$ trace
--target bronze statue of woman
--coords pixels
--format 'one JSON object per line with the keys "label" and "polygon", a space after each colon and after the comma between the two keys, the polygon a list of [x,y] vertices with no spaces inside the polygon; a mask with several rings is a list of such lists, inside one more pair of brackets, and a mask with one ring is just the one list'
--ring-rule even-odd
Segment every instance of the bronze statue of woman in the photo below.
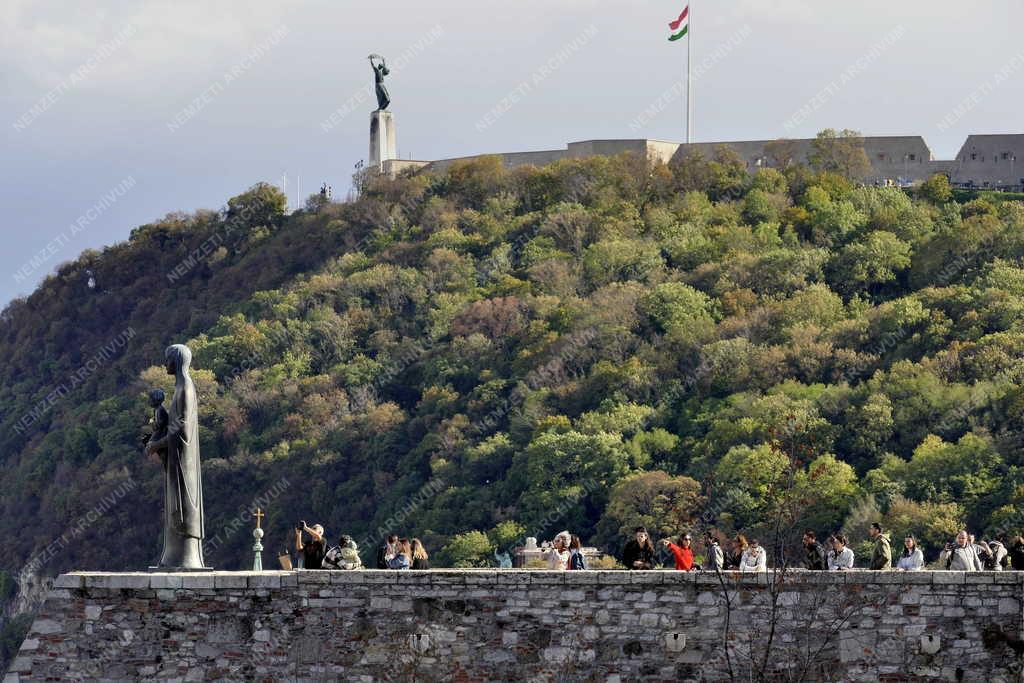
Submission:
{"label": "bronze statue of woman", "polygon": [[[391,101],[389,94],[384,84],[384,79],[390,72],[386,65],[385,59],[381,56],[376,54],[372,54],[368,56],[375,75],[376,96],[378,101],[379,110],[386,110]],[[374,59],[380,59],[380,65],[374,63]]]}
{"label": "bronze statue of woman", "polygon": [[165,353],[167,373],[175,376],[175,390],[170,406],[167,436],[150,440],[147,446],[147,453],[159,453],[166,448],[166,455],[163,459],[165,487],[164,548],[159,564],[160,568],[199,569],[204,568],[202,545],[204,533],[203,505],[198,434],[198,420],[196,390],[189,373],[192,356],[191,350],[186,345],[176,344],[167,348]]}

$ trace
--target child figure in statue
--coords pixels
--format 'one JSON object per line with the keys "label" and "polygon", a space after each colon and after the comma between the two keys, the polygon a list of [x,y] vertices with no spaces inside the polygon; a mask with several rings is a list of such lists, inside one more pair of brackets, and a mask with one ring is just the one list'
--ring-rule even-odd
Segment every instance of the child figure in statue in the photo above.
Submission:
{"label": "child figure in statue", "polygon": [[[169,420],[168,412],[164,407],[165,393],[157,387],[149,393],[149,403],[153,410],[153,415],[150,422],[152,432],[143,437],[143,445],[147,447],[150,441],[162,441],[166,439]],[[151,456],[159,464],[165,462],[168,450],[164,447],[156,450]]]}

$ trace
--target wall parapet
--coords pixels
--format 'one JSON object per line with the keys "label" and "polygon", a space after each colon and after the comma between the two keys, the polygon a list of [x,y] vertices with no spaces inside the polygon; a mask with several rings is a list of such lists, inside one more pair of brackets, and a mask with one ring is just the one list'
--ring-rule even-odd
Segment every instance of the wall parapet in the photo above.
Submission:
{"label": "wall parapet", "polygon": [[1015,680],[1024,650],[1024,572],[787,572],[776,581],[776,574],[597,571],[561,572],[531,570],[295,571],[254,572],[124,573],[78,572],[59,576],[3,683],[50,679],[307,680],[729,680],[729,671],[763,652],[774,624],[772,665],[780,670],[805,667],[805,680],[853,681],[904,680]]}

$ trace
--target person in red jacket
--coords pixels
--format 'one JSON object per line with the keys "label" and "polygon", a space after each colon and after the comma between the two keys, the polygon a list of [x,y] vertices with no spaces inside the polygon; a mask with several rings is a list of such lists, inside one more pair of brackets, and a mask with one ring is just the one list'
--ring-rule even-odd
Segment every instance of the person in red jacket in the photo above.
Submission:
{"label": "person in red jacket", "polygon": [[683,571],[692,571],[694,568],[694,558],[692,548],[692,540],[690,534],[685,534],[679,538],[679,544],[672,543],[669,539],[663,539],[663,543],[673,555],[675,560],[675,569]]}

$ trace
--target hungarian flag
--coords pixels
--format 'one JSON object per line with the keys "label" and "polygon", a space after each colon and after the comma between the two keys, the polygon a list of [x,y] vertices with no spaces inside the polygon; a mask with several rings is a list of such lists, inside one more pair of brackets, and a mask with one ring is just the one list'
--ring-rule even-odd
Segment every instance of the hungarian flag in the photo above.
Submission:
{"label": "hungarian flag", "polygon": [[676,41],[687,35],[689,22],[688,20],[689,6],[686,7],[677,19],[669,23],[670,28],[672,32],[668,39],[670,41]]}

